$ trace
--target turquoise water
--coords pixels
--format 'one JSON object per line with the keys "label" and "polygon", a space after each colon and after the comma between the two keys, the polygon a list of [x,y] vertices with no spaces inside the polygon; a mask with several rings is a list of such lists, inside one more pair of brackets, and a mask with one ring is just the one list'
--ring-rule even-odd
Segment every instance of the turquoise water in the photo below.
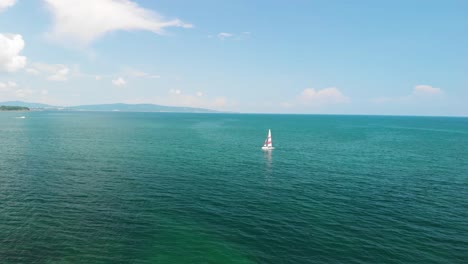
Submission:
{"label": "turquoise water", "polygon": [[[0,263],[468,263],[468,118],[347,116],[202,114],[53,112],[4,113],[0,114]],[[275,151],[263,152],[260,148],[266,136],[268,128],[272,129]],[[25,114],[27,119],[13,118]]]}

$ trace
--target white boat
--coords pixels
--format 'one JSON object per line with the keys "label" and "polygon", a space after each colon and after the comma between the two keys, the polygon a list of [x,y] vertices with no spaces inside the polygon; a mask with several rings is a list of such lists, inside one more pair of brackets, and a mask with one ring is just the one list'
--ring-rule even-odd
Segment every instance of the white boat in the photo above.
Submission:
{"label": "white boat", "polygon": [[15,118],[19,119],[25,119],[27,117],[23,116],[20,116]]}
{"label": "white boat", "polygon": [[270,130],[269,128],[268,135],[268,136],[265,141],[263,146],[262,147],[263,150],[273,150],[274,148],[272,144],[271,128]]}

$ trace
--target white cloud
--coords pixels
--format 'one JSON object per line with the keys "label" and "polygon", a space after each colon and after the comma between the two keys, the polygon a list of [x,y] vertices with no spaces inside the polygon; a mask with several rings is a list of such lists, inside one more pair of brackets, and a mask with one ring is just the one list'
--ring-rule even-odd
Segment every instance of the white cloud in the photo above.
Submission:
{"label": "white cloud", "polygon": [[65,81],[68,79],[68,75],[70,71],[66,66],[62,65],[59,66],[61,66],[56,72],[56,73],[48,77],[47,79],[53,81]]}
{"label": "white cloud", "polygon": [[233,36],[233,34],[224,32],[222,32],[218,34],[217,37],[222,40],[227,39],[225,38],[229,38]]}
{"label": "white cloud", "polygon": [[203,95],[203,93],[199,91],[200,92],[198,92],[195,94],[199,97],[202,97]]}
{"label": "white cloud", "polygon": [[48,95],[49,91],[48,93],[48,90],[44,89],[42,90],[41,91],[41,95],[45,95],[43,96]]}
{"label": "white cloud", "polygon": [[100,75],[96,75],[95,78],[95,80],[99,81],[103,79],[102,78]]}
{"label": "white cloud", "polygon": [[346,96],[338,89],[334,87],[331,87],[318,90],[313,88],[305,88],[294,100],[280,102],[279,105],[284,109],[289,109],[289,111],[305,111],[309,108],[313,108],[316,110],[334,105],[349,103],[351,100]]}
{"label": "white cloud", "polygon": [[327,88],[320,90],[316,90],[312,88],[308,88],[303,90],[298,99],[301,103],[309,105],[313,105],[336,104],[349,102],[349,98],[348,98],[335,87]]}
{"label": "white cloud", "polygon": [[34,91],[30,89],[19,89],[15,91],[15,93],[16,97],[23,98],[28,97],[33,94],[34,94]]}
{"label": "white cloud", "polygon": [[4,11],[5,10],[10,7],[14,6],[16,4],[16,0],[0,0],[0,12]]}
{"label": "white cloud", "polygon": [[[250,37],[251,36],[251,32],[246,31],[239,33],[235,33],[221,32],[216,35],[217,38],[221,40],[225,40],[230,39],[239,41]],[[213,38],[213,35],[208,35],[208,38]]]}
{"label": "white cloud", "polygon": [[0,82],[0,91],[8,91],[12,88],[16,87],[17,85],[16,83],[12,81],[9,81],[5,83],[4,82]]}
{"label": "white cloud", "polygon": [[385,103],[393,103],[412,102],[426,98],[432,98],[439,97],[444,94],[442,89],[433,87],[429,85],[416,85],[413,89],[412,93],[408,95],[404,96],[392,97],[383,97],[373,98],[371,101],[378,104]]}
{"label": "white cloud", "polygon": [[174,94],[179,95],[183,92],[182,91],[178,89],[170,89],[169,92],[170,94]]}
{"label": "white cloud", "polygon": [[121,77],[118,78],[113,80],[112,79],[112,83],[116,86],[124,86],[126,85],[126,81]]}
{"label": "white cloud", "polygon": [[57,64],[37,63],[33,63],[30,67],[26,69],[26,73],[27,72],[34,75],[38,75],[42,73],[46,75],[47,75],[47,80],[54,81],[64,81],[68,80],[70,71],[70,69],[68,66],[61,64]]}
{"label": "white cloud", "polygon": [[31,68],[27,68],[26,71],[28,74],[37,75],[41,74],[40,73],[37,69]]}
{"label": "white cloud", "polygon": [[34,90],[28,88],[18,87],[17,83],[13,81],[8,81],[6,82],[0,82],[0,86],[1,98],[7,100],[15,100],[19,98],[23,98],[28,97],[34,94]]}
{"label": "white cloud", "polygon": [[0,34],[0,71],[13,72],[25,67],[27,60],[26,56],[20,56],[20,54],[23,49],[25,45],[24,41],[22,36],[18,34]]}
{"label": "white cloud", "polygon": [[141,7],[136,3],[129,0],[81,0],[78,5],[76,0],[44,0],[52,14],[54,19],[54,25],[52,30],[49,34],[53,38],[60,41],[68,41],[82,45],[86,45],[90,43],[109,32],[120,30],[124,30],[128,31],[135,30],[142,30],[151,31],[157,34],[163,34],[166,27],[177,27],[190,28],[194,26],[177,19],[167,19],[155,12]]}
{"label": "white cloud", "polygon": [[436,88],[429,85],[418,85],[414,87],[413,94],[416,95],[437,95],[442,93],[442,91],[440,88]]}

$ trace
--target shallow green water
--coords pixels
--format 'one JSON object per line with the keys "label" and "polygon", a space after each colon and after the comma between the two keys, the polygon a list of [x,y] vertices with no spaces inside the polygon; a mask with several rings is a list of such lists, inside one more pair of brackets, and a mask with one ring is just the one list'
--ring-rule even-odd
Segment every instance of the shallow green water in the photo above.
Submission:
{"label": "shallow green water", "polygon": [[[0,263],[468,263],[468,118],[271,115],[136,113],[38,112],[25,113],[26,119],[14,118],[24,113],[0,113]],[[260,149],[268,129],[272,129],[275,151],[265,153]]]}

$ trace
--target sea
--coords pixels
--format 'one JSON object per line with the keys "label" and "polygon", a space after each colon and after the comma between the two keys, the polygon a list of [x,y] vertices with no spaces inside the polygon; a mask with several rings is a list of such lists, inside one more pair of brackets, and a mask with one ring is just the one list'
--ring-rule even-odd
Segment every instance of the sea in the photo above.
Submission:
{"label": "sea", "polygon": [[[299,115],[163,113],[87,112],[0,112],[0,263],[142,263],[366,263],[468,263],[468,118],[445,117]],[[261,148],[268,132],[268,128],[272,130],[274,150],[264,152]]]}

